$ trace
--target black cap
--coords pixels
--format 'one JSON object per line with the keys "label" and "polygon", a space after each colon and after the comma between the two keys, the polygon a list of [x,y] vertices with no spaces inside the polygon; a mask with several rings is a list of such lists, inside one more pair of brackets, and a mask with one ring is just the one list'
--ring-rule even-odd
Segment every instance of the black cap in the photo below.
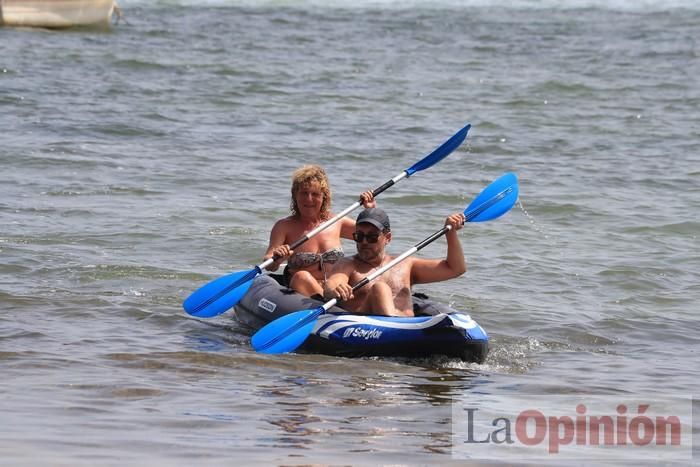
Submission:
{"label": "black cap", "polygon": [[383,230],[390,231],[390,224],[388,215],[382,209],[378,208],[370,208],[362,211],[358,216],[356,222],[357,224],[364,223],[368,223],[383,231]]}

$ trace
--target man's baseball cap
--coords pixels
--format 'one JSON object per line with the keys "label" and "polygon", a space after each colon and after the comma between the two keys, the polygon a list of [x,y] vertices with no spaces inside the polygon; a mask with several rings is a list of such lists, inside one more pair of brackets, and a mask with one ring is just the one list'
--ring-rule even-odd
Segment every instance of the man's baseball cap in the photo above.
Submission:
{"label": "man's baseball cap", "polygon": [[358,216],[356,222],[357,224],[364,223],[368,223],[374,226],[378,229],[384,231],[390,231],[390,225],[389,218],[385,211],[379,208],[370,208],[362,211]]}

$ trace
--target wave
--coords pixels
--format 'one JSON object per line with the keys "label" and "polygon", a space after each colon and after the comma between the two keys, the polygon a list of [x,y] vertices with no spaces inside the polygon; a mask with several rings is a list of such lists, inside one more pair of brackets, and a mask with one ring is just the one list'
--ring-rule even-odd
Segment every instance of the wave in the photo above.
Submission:
{"label": "wave", "polygon": [[386,9],[449,9],[482,8],[548,10],[591,9],[629,11],[665,11],[675,9],[700,10],[700,3],[695,0],[512,0],[506,4],[499,0],[119,0],[120,7],[127,9],[131,6],[159,7],[170,6],[250,7],[308,8],[331,9],[335,8],[352,9],[373,8]]}

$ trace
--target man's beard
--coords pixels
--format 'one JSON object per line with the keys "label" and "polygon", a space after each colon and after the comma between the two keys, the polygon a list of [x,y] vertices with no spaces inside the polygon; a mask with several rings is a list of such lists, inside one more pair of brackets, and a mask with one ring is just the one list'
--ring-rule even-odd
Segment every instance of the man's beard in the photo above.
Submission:
{"label": "man's beard", "polygon": [[374,250],[367,249],[367,250],[358,249],[357,255],[360,260],[367,263],[380,263],[384,256],[383,252],[377,252]]}

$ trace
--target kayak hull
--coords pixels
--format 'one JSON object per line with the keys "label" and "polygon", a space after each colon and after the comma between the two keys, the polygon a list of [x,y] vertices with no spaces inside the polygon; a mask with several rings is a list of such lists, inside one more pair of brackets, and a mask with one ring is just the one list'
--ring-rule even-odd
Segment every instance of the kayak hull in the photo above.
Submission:
{"label": "kayak hull", "polygon": [[[488,353],[488,334],[469,315],[432,300],[421,294],[413,294],[415,317],[388,317],[364,314],[352,314],[336,306],[318,318],[313,330],[300,349],[304,351],[346,357],[366,357],[375,356],[416,358],[443,355],[470,362],[483,363]],[[270,275],[261,275],[255,279],[248,292],[235,306],[235,316],[238,321],[255,331],[272,321],[295,311],[318,308],[324,302],[300,295],[281,285]]]}

